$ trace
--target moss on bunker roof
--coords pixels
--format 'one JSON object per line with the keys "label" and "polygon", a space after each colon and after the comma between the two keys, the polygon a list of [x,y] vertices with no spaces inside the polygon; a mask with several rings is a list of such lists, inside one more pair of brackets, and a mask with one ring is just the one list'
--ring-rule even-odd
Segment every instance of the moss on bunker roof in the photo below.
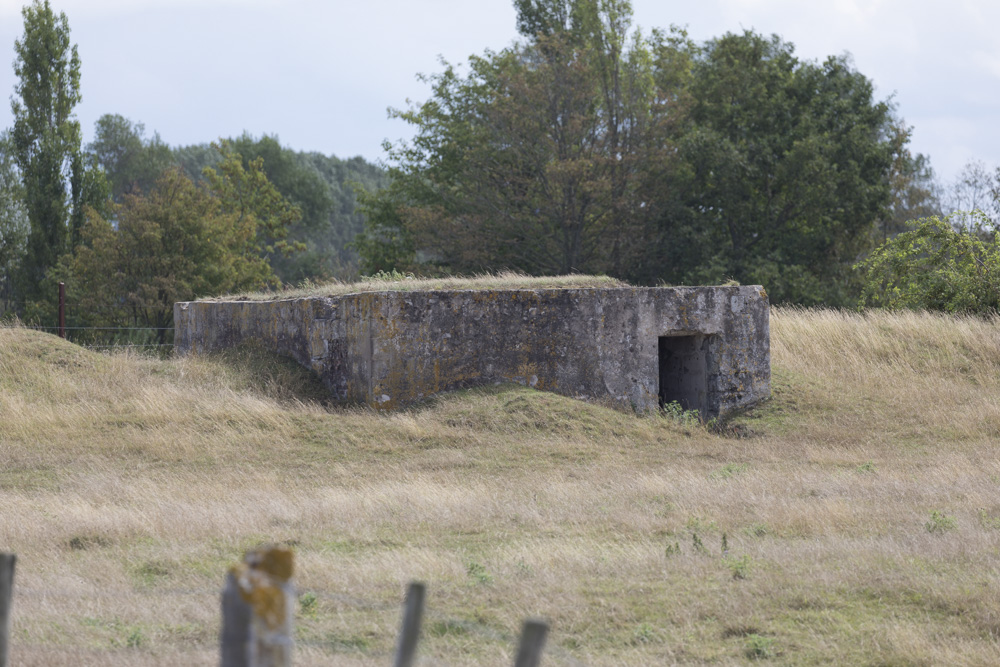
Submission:
{"label": "moss on bunker roof", "polygon": [[399,278],[399,273],[390,277],[374,276],[351,282],[336,281],[320,284],[306,284],[299,287],[274,291],[254,292],[199,299],[201,301],[233,301],[240,300],[261,301],[316,297],[340,296],[366,292],[463,290],[569,289],[592,288],[613,288],[630,287],[628,283],[608,276],[574,275],[535,277],[509,272],[483,275],[471,277],[419,278],[410,276]]}

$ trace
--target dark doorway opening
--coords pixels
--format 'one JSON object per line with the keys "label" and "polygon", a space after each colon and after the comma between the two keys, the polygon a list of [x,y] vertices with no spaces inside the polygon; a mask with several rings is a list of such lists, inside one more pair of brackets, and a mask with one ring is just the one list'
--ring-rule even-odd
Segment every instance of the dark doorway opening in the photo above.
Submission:
{"label": "dark doorway opening", "polygon": [[659,403],[661,407],[673,402],[678,402],[683,410],[698,410],[704,418],[708,416],[707,394],[708,346],[710,337],[702,335],[659,336]]}

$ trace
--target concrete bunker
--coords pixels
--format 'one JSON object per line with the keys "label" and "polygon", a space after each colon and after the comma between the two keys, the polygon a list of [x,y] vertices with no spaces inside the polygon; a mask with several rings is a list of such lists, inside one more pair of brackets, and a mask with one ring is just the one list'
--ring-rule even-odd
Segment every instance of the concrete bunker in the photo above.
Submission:
{"label": "concrete bunker", "polygon": [[660,288],[614,287],[378,291],[267,301],[200,301],[175,304],[175,346],[180,353],[216,351],[251,340],[316,372],[337,402],[368,405],[379,410],[393,410],[447,390],[510,381],[580,399],[609,400],[638,411],[651,411],[675,400],[686,410],[697,410],[706,418],[724,415],[770,395],[769,308],[766,292],[758,286]]}

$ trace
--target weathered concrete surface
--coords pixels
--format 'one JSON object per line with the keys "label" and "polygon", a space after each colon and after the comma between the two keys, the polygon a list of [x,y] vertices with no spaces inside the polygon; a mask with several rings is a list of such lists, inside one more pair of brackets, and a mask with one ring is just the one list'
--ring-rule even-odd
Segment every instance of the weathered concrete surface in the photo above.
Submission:
{"label": "weathered concrete surface", "polygon": [[[497,382],[515,382],[574,397],[594,399],[610,398],[639,410],[656,409],[663,395],[707,416],[722,415],[770,396],[769,308],[766,294],[760,286],[733,287],[487,290],[382,292],[264,302],[192,302],[175,304],[175,346],[181,353],[216,351],[251,339],[316,371],[336,399],[389,410],[450,389]],[[662,387],[660,382],[684,384],[680,388]]]}

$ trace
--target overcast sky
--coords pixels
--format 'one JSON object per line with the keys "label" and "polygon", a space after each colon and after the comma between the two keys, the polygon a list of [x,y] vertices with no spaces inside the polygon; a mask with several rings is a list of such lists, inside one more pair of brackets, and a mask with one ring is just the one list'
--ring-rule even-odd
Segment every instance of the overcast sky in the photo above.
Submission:
{"label": "overcast sky", "polygon": [[[171,145],[200,143],[243,133],[277,134],[284,145],[346,157],[382,158],[381,141],[410,135],[406,124],[387,119],[386,108],[426,99],[429,90],[414,75],[439,71],[438,55],[457,63],[485,49],[501,49],[515,39],[515,12],[508,0],[50,0],[54,10],[66,12],[82,63],[82,102],[76,109],[87,142],[92,137],[94,121],[104,113],[117,113],[141,122]],[[943,182],[951,181],[965,163],[976,158],[992,166],[1000,163],[1000,41],[994,37],[1000,21],[1000,3],[995,0],[829,0],[822,2],[788,0],[634,0],[635,23],[645,29],[680,24],[698,41],[745,29],[777,34],[795,44],[799,57],[820,60],[831,54],[852,53],[857,69],[875,82],[878,98],[893,97],[903,118],[915,128],[911,148],[928,155]],[[19,0],[0,0],[0,46],[9,65],[14,60],[13,43],[23,32]],[[0,66],[0,91],[9,99],[14,85],[12,66]],[[9,103],[0,104],[0,129],[12,125]]]}

